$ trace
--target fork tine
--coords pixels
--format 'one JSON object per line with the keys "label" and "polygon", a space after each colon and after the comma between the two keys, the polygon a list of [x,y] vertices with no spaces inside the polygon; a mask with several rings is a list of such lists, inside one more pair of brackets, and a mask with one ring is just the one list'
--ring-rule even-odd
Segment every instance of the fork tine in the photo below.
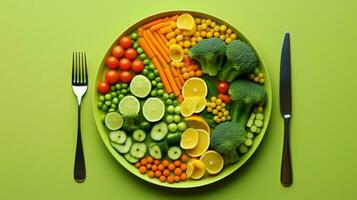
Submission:
{"label": "fork tine", "polygon": [[74,72],[75,64],[75,54],[73,51],[72,58],[72,81],[71,79],[72,83],[73,84],[74,84],[75,78],[75,70]]}
{"label": "fork tine", "polygon": [[85,77],[84,72],[85,74],[84,67],[84,57],[83,52],[80,53],[81,57],[81,84],[84,84],[85,82]]}
{"label": "fork tine", "polygon": [[76,83],[77,85],[80,81],[80,76],[79,65],[78,52],[76,52],[76,74],[77,76]]}
{"label": "fork tine", "polygon": [[84,51],[84,59],[85,73],[85,82],[87,85],[88,81],[88,74],[87,63],[86,58],[86,54]]}

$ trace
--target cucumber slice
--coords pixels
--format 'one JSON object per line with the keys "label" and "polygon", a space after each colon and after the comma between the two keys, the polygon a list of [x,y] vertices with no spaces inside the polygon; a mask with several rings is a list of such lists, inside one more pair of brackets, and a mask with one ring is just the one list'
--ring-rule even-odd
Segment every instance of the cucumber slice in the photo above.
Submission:
{"label": "cucumber slice", "polygon": [[114,131],[120,129],[122,127],[124,120],[123,122],[123,118],[119,113],[115,112],[110,112],[105,116],[104,121],[105,125],[109,130]]}
{"label": "cucumber slice", "polygon": [[127,95],[121,100],[118,106],[119,111],[123,116],[127,116],[136,115],[139,113],[140,109],[140,104],[139,100],[135,97],[131,95]]}
{"label": "cucumber slice", "polygon": [[160,140],[164,139],[168,132],[168,127],[166,123],[165,122],[161,122],[153,126],[153,128],[151,130],[151,138],[156,141],[160,141]]}
{"label": "cucumber slice", "polygon": [[145,156],[147,149],[147,147],[145,143],[135,143],[131,146],[130,150],[130,154],[134,157],[139,159]]}
{"label": "cucumber slice", "polygon": [[180,158],[182,153],[182,151],[180,147],[177,146],[173,146],[169,148],[168,151],[168,157],[172,160],[176,160]]}
{"label": "cucumber slice", "polygon": [[168,150],[168,144],[165,142],[161,142],[157,143],[151,143],[149,147],[149,154],[155,159],[162,159],[166,154]]}
{"label": "cucumber slice", "polygon": [[136,75],[132,80],[129,87],[132,94],[139,98],[143,98],[147,96],[150,92],[152,87],[151,82],[148,78],[143,75]]}
{"label": "cucumber slice", "polygon": [[109,137],[111,141],[116,143],[119,144],[124,144],[127,138],[126,133],[124,131],[120,130],[116,131],[113,131],[109,133]]}
{"label": "cucumber slice", "polygon": [[128,162],[133,164],[138,162],[140,160],[137,158],[133,157],[130,153],[126,153],[124,156],[125,158]]}
{"label": "cucumber slice", "polygon": [[168,144],[168,145],[172,146],[177,145],[179,145],[181,140],[181,133],[179,132],[175,132],[177,133],[168,134],[166,138],[166,140]]}
{"label": "cucumber slice", "polygon": [[128,153],[132,145],[132,141],[131,137],[127,137],[127,138],[124,144],[120,145],[122,144],[118,144],[114,142],[111,142],[112,147],[120,153],[124,154]]}
{"label": "cucumber slice", "polygon": [[146,139],[146,135],[145,131],[141,130],[142,129],[138,129],[134,131],[133,134],[133,139],[138,142],[142,142]]}

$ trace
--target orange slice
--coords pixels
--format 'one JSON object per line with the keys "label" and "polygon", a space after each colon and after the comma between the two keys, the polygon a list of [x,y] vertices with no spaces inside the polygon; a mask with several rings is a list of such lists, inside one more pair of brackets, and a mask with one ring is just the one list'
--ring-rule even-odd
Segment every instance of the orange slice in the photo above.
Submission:
{"label": "orange slice", "polygon": [[198,157],[202,155],[202,154],[206,152],[209,147],[210,143],[210,137],[208,133],[208,132],[202,129],[196,129],[196,130],[198,134],[198,142],[196,146],[192,149],[187,150],[187,154],[192,157]]}
{"label": "orange slice", "polygon": [[192,128],[188,128],[183,132],[181,136],[180,145],[182,149],[192,149],[196,147],[198,143],[199,136],[197,131],[196,130]]}
{"label": "orange slice", "polygon": [[184,55],[184,51],[182,47],[180,45],[176,44],[172,44],[171,46],[170,44],[169,51],[169,56],[171,59],[171,60],[179,62],[183,60]]}
{"label": "orange slice", "polygon": [[193,98],[186,98],[181,104],[181,113],[184,117],[188,117],[192,115],[194,112],[196,107],[197,101]]}
{"label": "orange slice", "polygon": [[189,127],[196,129],[202,129],[206,131],[210,134],[210,128],[208,124],[203,117],[202,117],[198,115],[192,115],[192,116],[185,118],[185,120]]}
{"label": "orange slice", "polygon": [[192,97],[201,98],[205,98],[207,94],[207,86],[204,80],[200,78],[194,77],[189,79],[184,83],[184,84],[182,88],[182,94],[184,98],[184,99]]}
{"label": "orange slice", "polygon": [[223,169],[224,164],[224,160],[222,156],[218,153],[216,151],[210,150],[209,150],[202,155],[200,159],[205,165],[206,167],[206,171],[210,174],[212,175],[217,174]]}

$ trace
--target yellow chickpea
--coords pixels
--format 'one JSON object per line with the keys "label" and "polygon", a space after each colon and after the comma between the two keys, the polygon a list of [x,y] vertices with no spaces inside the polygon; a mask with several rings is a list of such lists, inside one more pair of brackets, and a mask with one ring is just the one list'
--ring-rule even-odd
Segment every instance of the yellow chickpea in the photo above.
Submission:
{"label": "yellow chickpea", "polygon": [[210,25],[212,21],[209,19],[208,20],[207,18],[206,23],[208,26]]}
{"label": "yellow chickpea", "polygon": [[172,29],[175,29],[176,27],[176,22],[172,21],[171,21],[169,25],[170,25]]}
{"label": "yellow chickpea", "polygon": [[172,44],[176,44],[177,42],[178,41],[174,38],[172,38],[168,41]]}
{"label": "yellow chickpea", "polygon": [[254,82],[259,82],[260,79],[258,77],[254,77],[253,81],[254,79]]}
{"label": "yellow chickpea", "polygon": [[201,19],[201,24],[207,23],[206,22],[206,20],[205,19]]}
{"label": "yellow chickpea", "polygon": [[191,40],[191,42],[196,42],[196,40],[197,42],[196,37],[193,37],[189,40]]}
{"label": "yellow chickpea", "polygon": [[230,35],[230,37],[233,41],[234,40],[237,38],[237,35],[233,33]]}
{"label": "yellow chickpea", "polygon": [[183,45],[183,46],[187,48],[191,46],[191,42],[189,41],[185,41]]}
{"label": "yellow chickpea", "polygon": [[168,47],[172,45],[171,44],[168,40],[168,42],[166,42],[166,46]]}
{"label": "yellow chickpea", "polygon": [[220,28],[217,24],[217,26],[214,26],[214,29],[217,33],[220,29]]}
{"label": "yellow chickpea", "polygon": [[178,42],[178,45],[182,47],[184,46],[184,42],[183,41],[179,41],[181,42]]}
{"label": "yellow chickpea", "polygon": [[226,108],[222,108],[221,111],[224,112],[226,111]]}
{"label": "yellow chickpea", "polygon": [[200,33],[201,37],[204,37],[202,38],[206,37],[206,31],[201,31],[201,35]]}
{"label": "yellow chickpea", "polygon": [[216,102],[217,98],[218,97],[213,96],[212,98],[211,96],[211,101],[214,102]]}
{"label": "yellow chickpea", "polygon": [[227,27],[226,25],[221,25],[220,28],[221,33],[222,32],[226,31]]}
{"label": "yellow chickpea", "polygon": [[196,37],[200,36],[200,32],[198,31],[196,31],[194,35]]}
{"label": "yellow chickpea", "polygon": [[222,116],[221,119],[222,123],[223,122],[227,120],[225,116]]}
{"label": "yellow chickpea", "polygon": [[226,107],[226,105],[223,101],[221,104],[222,109]]}
{"label": "yellow chickpea", "polygon": [[201,23],[201,19],[199,18],[195,18],[195,22],[196,24],[200,24]]}
{"label": "yellow chickpea", "polygon": [[176,66],[175,63],[177,61],[172,61],[170,64],[171,67],[175,67]]}
{"label": "yellow chickpea", "polygon": [[217,105],[221,105],[222,101],[221,99],[217,99],[216,101]]}
{"label": "yellow chickpea", "polygon": [[216,115],[218,114],[218,110],[214,109],[213,108],[212,112],[215,116]]}
{"label": "yellow chickpea", "polygon": [[210,28],[206,28],[206,32],[210,32],[211,29]]}
{"label": "yellow chickpea", "polygon": [[215,108],[219,111],[221,111],[222,107],[217,104],[218,106]]}
{"label": "yellow chickpea", "polygon": [[219,32],[214,32],[214,37],[218,38],[220,36]]}
{"label": "yellow chickpea", "polygon": [[263,73],[259,73],[258,76],[260,78],[264,78],[264,74]]}
{"label": "yellow chickpea", "polygon": [[196,41],[191,41],[191,46],[195,46],[197,44]]}
{"label": "yellow chickpea", "polygon": [[211,102],[211,103],[210,107],[215,108],[216,107],[216,103],[215,102]]}
{"label": "yellow chickpea", "polygon": [[265,79],[263,78],[261,79],[259,79],[259,83],[262,84],[266,83],[265,82]]}
{"label": "yellow chickpea", "polygon": [[183,35],[180,34],[176,36],[176,40],[178,41],[182,41],[183,39]]}
{"label": "yellow chickpea", "polygon": [[207,107],[207,111],[210,112],[212,112],[213,109],[211,107]]}
{"label": "yellow chickpea", "polygon": [[214,116],[213,119],[213,120],[217,122],[219,119],[219,117],[218,116]]}
{"label": "yellow chickpea", "polygon": [[221,35],[218,37],[222,40],[225,40],[225,35]]}
{"label": "yellow chickpea", "polygon": [[207,38],[211,38],[213,36],[212,32],[208,32],[206,35]]}
{"label": "yellow chickpea", "polygon": [[223,113],[222,112],[218,112],[217,116],[220,117],[224,116],[223,115]]}
{"label": "yellow chickpea", "polygon": [[169,39],[174,38],[176,36],[175,32],[170,32],[166,34],[166,38]]}
{"label": "yellow chickpea", "polygon": [[229,114],[229,112],[228,111],[224,111],[223,114],[223,115],[227,117]]}
{"label": "yellow chickpea", "polygon": [[198,25],[197,28],[198,32],[199,31],[203,30],[202,25]]}
{"label": "yellow chickpea", "polygon": [[226,117],[229,122],[231,120],[231,116],[228,116]]}
{"label": "yellow chickpea", "polygon": [[230,38],[226,38],[225,41],[226,44],[228,44],[232,42],[232,39]]}
{"label": "yellow chickpea", "polygon": [[202,41],[202,37],[198,36],[200,37],[197,37],[197,42],[198,42]]}
{"label": "yellow chickpea", "polygon": [[190,40],[190,36],[184,36],[184,40],[188,40],[189,41]]}
{"label": "yellow chickpea", "polygon": [[205,23],[200,26],[202,26],[202,30],[205,30],[207,28],[207,24]]}
{"label": "yellow chickpea", "polygon": [[176,35],[177,33],[177,35],[182,33],[182,31],[178,28],[177,27],[174,31]]}
{"label": "yellow chickpea", "polygon": [[225,34],[225,37],[228,38],[231,36],[229,34]]}
{"label": "yellow chickpea", "polygon": [[211,28],[214,28],[216,26],[216,22],[212,21],[210,25]]}
{"label": "yellow chickpea", "polygon": [[232,32],[232,30],[228,28],[226,31],[227,34],[231,34]]}
{"label": "yellow chickpea", "polygon": [[216,122],[219,123],[221,122],[221,119],[219,117]]}

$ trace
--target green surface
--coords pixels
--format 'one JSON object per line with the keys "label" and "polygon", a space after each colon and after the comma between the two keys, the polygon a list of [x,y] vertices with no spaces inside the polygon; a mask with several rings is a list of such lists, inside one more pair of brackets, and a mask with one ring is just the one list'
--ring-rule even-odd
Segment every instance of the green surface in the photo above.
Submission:
{"label": "green surface", "polygon": [[[36,1],[16,2],[2,1],[0,9],[0,54],[0,76],[2,95],[0,102],[2,106],[0,144],[0,199],[99,199],[209,199],[227,198],[254,199],[354,199],[356,194],[357,174],[355,116],[357,110],[353,102],[357,96],[354,92],[356,84],[354,77],[357,71],[353,63],[357,46],[355,37],[357,33],[354,14],[357,4],[350,1],[282,1],[262,2],[255,1],[222,1],[216,6],[217,1],[179,1],[175,3],[163,1],[149,2],[135,2],[104,1],[97,3],[85,1],[66,1],[58,2]],[[249,161],[236,173],[216,184],[197,189],[179,191],[161,188],[144,182],[127,172],[107,151],[96,130],[91,107],[92,84],[84,99],[83,112],[83,139],[87,168],[87,181],[82,184],[75,183],[72,178],[76,133],[76,101],[70,86],[71,51],[83,50],[87,52],[91,79],[93,83],[96,70],[109,45],[125,28],[142,18],[155,13],[174,9],[189,9],[202,11],[221,18],[243,31],[261,54],[268,68],[273,88],[273,98],[278,99],[279,68],[280,52],[283,33],[288,29],[291,33],[293,86],[293,117],[291,123],[294,182],[291,188],[285,188],[280,185],[279,176],[282,142],[283,123],[280,116],[278,101],[274,101],[270,127],[261,145]]]}

